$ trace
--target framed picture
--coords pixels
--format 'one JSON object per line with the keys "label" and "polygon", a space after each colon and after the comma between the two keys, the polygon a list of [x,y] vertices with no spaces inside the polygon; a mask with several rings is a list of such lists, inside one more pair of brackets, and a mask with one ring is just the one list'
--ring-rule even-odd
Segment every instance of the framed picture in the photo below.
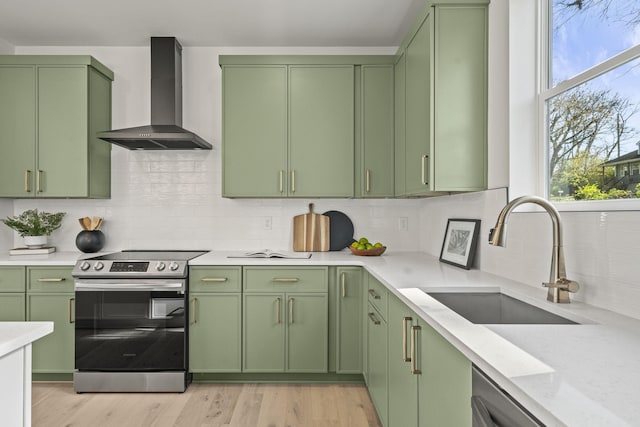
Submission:
{"label": "framed picture", "polygon": [[440,256],[440,261],[470,270],[475,257],[478,236],[480,228],[480,220],[470,219],[449,219],[446,230]]}

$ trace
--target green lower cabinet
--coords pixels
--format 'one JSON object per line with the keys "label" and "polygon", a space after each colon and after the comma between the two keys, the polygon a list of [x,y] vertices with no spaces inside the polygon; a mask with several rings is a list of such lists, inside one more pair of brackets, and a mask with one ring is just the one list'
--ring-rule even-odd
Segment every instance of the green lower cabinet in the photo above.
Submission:
{"label": "green lower cabinet", "polygon": [[74,325],[75,317],[75,293],[59,293],[55,294],[39,293],[27,294],[28,321],[54,321],[54,332],[34,342],[32,357],[32,373],[72,373],[74,369],[74,341],[75,329]]}
{"label": "green lower cabinet", "polygon": [[243,299],[243,372],[283,372],[285,365],[285,326],[283,314],[284,294],[244,294]]}
{"label": "green lower cabinet", "polygon": [[368,338],[367,342],[368,376],[368,390],[377,412],[380,420],[383,426],[392,426],[388,421],[388,360],[387,323],[371,304],[369,305],[367,314],[368,320]]}
{"label": "green lower cabinet", "polygon": [[403,303],[395,297],[390,297],[388,308],[388,328],[389,358],[388,362],[389,376],[388,384],[389,392],[389,426],[418,427],[418,376],[412,372],[410,341],[411,327],[418,323],[415,314]]}
{"label": "green lower cabinet", "polygon": [[0,321],[23,321],[26,319],[25,312],[25,293],[0,293]]}
{"label": "green lower cabinet", "polygon": [[362,323],[363,275],[361,267],[338,267],[336,271],[337,289],[335,293],[336,311],[336,373],[359,373],[363,371],[362,361],[363,357],[362,352]]}
{"label": "green lower cabinet", "polygon": [[449,426],[470,427],[472,423],[472,416],[470,403],[471,393],[472,364],[468,359],[433,329],[421,321],[421,326],[417,340],[419,344],[419,362],[418,369],[422,370],[418,381],[419,391],[419,427],[434,427]]}
{"label": "green lower cabinet", "polygon": [[189,371],[202,373],[213,372],[241,372],[241,293],[226,294],[222,293],[192,294],[190,298],[189,355]]}
{"label": "green lower cabinet", "polygon": [[26,287],[25,282],[25,268],[21,266],[19,267],[0,267],[0,321],[22,321],[26,320],[25,292]]}
{"label": "green lower cabinet", "polygon": [[388,333],[388,426],[393,427],[439,427],[446,426],[471,427],[471,362],[438,333],[397,298],[389,298]]}
{"label": "green lower cabinet", "polygon": [[243,325],[243,372],[328,372],[328,303],[327,294],[293,293],[273,293],[269,294],[244,294]]}
{"label": "green lower cabinet", "polygon": [[287,312],[286,316],[287,322],[287,338],[286,342],[287,354],[286,372],[313,372],[322,373],[328,371],[328,294],[290,293],[286,295]]}

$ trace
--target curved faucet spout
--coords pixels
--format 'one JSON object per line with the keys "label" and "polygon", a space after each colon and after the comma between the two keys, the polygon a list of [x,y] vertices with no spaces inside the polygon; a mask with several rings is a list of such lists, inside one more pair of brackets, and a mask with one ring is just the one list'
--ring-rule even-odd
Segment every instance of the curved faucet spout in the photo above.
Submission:
{"label": "curved faucet spout", "polygon": [[545,199],[535,196],[528,195],[517,198],[508,203],[499,214],[495,227],[491,230],[489,238],[489,244],[497,246],[506,246],[506,238],[507,220],[512,211],[518,206],[527,203],[531,203],[536,204],[544,208],[551,218],[553,230],[553,242],[550,277],[549,282],[542,285],[548,288],[547,300],[555,302],[570,302],[569,296],[568,292],[576,292],[579,287],[577,282],[566,279],[565,263],[563,251],[562,226],[559,213],[555,207]]}

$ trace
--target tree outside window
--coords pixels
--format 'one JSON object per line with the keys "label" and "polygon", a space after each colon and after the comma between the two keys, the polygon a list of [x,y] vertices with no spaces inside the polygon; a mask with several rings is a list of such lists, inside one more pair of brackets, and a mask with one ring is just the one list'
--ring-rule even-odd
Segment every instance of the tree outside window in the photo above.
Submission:
{"label": "tree outside window", "polygon": [[636,186],[640,184],[640,175],[629,173],[620,176],[615,172],[623,169],[633,170],[632,164],[640,163],[640,149],[637,145],[640,138],[640,3],[636,0],[549,0],[550,13],[549,88],[541,94],[546,103],[548,155],[549,196],[551,200],[599,200],[639,197]]}

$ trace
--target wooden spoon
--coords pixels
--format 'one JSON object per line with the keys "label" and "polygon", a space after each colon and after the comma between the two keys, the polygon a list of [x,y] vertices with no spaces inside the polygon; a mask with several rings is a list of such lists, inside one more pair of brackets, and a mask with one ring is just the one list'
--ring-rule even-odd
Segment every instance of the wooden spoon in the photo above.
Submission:
{"label": "wooden spoon", "polygon": [[95,216],[93,216],[90,221],[90,229],[91,231],[96,230],[96,229],[98,225],[99,217]]}
{"label": "wooden spoon", "polygon": [[78,220],[83,230],[89,230],[91,225],[91,221],[90,218],[86,217],[82,217],[84,218],[79,218],[79,220]]}
{"label": "wooden spoon", "polygon": [[98,220],[96,225],[95,230],[99,230],[103,222],[103,218],[102,217],[98,217]]}

